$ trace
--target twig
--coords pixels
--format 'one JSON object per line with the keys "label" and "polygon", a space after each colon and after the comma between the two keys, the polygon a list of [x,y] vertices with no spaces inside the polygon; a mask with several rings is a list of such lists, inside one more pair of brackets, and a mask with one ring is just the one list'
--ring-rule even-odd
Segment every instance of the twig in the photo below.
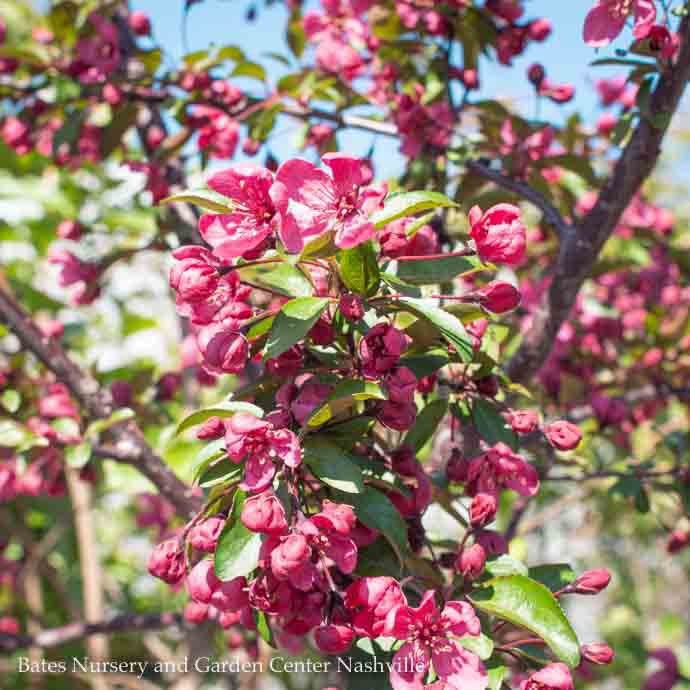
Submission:
{"label": "twig", "polygon": [[15,635],[0,633],[0,651],[11,652],[32,646],[44,649],[53,648],[95,635],[107,635],[122,633],[156,630],[183,625],[183,618],[181,614],[170,613],[141,615],[137,614],[124,614],[105,621],[88,623],[84,622],[76,622],[50,629],[43,630],[33,635]]}

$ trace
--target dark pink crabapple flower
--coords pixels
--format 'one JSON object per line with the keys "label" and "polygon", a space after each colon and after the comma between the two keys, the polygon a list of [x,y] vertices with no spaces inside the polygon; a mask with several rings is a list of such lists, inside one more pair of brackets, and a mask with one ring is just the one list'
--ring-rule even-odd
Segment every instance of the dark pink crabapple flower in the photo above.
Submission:
{"label": "dark pink crabapple flower", "polygon": [[571,673],[567,666],[563,663],[558,662],[549,664],[540,670],[532,674],[520,684],[520,690],[573,690],[573,682]]}
{"label": "dark pink crabapple flower", "polygon": [[551,445],[558,450],[567,451],[577,448],[582,438],[582,433],[577,426],[567,421],[562,420],[551,423],[544,428],[544,433]]}
{"label": "dark pink crabapple flower", "polygon": [[271,535],[282,535],[287,531],[288,527],[285,511],[281,502],[271,489],[249,498],[244,503],[241,515],[241,521],[248,530]]}
{"label": "dark pink crabapple flower", "polygon": [[607,665],[613,662],[615,654],[612,648],[608,645],[602,642],[592,643],[582,646],[581,651],[583,659],[590,663],[598,665]]}
{"label": "dark pink crabapple flower", "polygon": [[522,221],[519,207],[508,204],[497,204],[484,212],[476,205],[469,211],[470,234],[476,245],[479,256],[484,261],[500,264],[517,265],[523,260],[526,248],[526,229]]}
{"label": "dark pink crabapple flower", "polygon": [[186,574],[186,569],[184,551],[178,538],[172,538],[158,544],[154,549],[151,554],[148,561],[148,571],[152,575],[171,585],[175,585],[182,581]]}
{"label": "dark pink crabapple flower", "polygon": [[676,655],[670,648],[659,648],[649,653],[649,658],[661,663],[661,668],[654,671],[646,678],[643,686],[643,690],[669,690],[679,682],[680,678],[678,659]]}
{"label": "dark pink crabapple flower", "polygon": [[271,190],[271,196],[281,215],[281,239],[288,252],[295,253],[301,251],[306,241],[329,231],[333,231],[336,246],[344,249],[351,248],[372,238],[376,230],[368,216],[382,207],[387,191],[386,185],[369,185],[370,174],[364,160],[339,153],[330,153],[322,156],[322,161],[331,170],[331,175],[307,161],[299,159],[288,160],[280,166],[276,174],[276,181]]}
{"label": "dark pink crabapple flower", "polygon": [[653,24],[656,18],[656,9],[654,0],[598,0],[588,13],[585,19],[583,30],[583,41],[591,47],[601,47],[610,44],[622,31],[629,15],[633,14],[634,20],[633,32],[636,37],[642,36],[649,26]]}
{"label": "dark pink crabapple flower", "polygon": [[469,580],[473,580],[479,577],[483,571],[486,561],[487,556],[485,551],[481,544],[476,543],[470,547],[462,550],[455,563],[455,569],[465,578]]}
{"label": "dark pink crabapple flower", "polygon": [[582,573],[567,589],[577,594],[592,595],[596,595],[605,589],[609,584],[611,580],[611,573],[606,569],[603,568],[599,569],[595,569]]}
{"label": "dark pink crabapple flower", "polygon": [[103,83],[111,73],[116,70],[121,60],[121,55],[119,47],[119,37],[117,27],[113,23],[94,12],[89,17],[89,22],[92,26],[94,31],[93,35],[80,40],[76,47],[76,61],[75,70],[80,81],[85,84]]}
{"label": "dark pink crabapple flower", "polygon": [[302,451],[296,435],[287,429],[278,429],[270,422],[262,420],[250,414],[241,412],[236,414],[227,421],[225,439],[228,456],[233,462],[238,463],[246,459],[244,478],[240,488],[252,493],[258,493],[269,487],[276,473],[276,462],[294,469],[302,463]]}
{"label": "dark pink crabapple flower", "polygon": [[276,213],[271,189],[274,182],[273,174],[265,168],[249,163],[241,163],[214,175],[208,180],[208,187],[231,200],[233,211],[226,214],[204,214],[199,221],[199,230],[202,237],[213,249],[213,254],[220,259],[225,260],[237,258],[262,249],[267,241],[280,232],[280,218]]}
{"label": "dark pink crabapple flower", "polygon": [[358,635],[373,638],[381,637],[386,631],[386,622],[391,611],[395,608],[407,603],[399,583],[393,577],[381,577],[364,577],[357,580],[348,587],[345,594],[345,605],[352,613],[352,625]]}
{"label": "dark pink crabapple flower", "polygon": [[510,425],[513,431],[520,434],[527,434],[536,431],[539,425],[539,413],[535,410],[511,410],[508,416]]}
{"label": "dark pink crabapple flower", "polygon": [[533,496],[537,493],[539,486],[539,479],[536,469],[504,443],[498,443],[484,453],[472,459],[469,464],[467,470],[465,491],[468,495],[473,497],[481,493],[492,495],[496,495],[500,489],[511,489],[523,496]]}
{"label": "dark pink crabapple flower", "polygon": [[196,549],[208,553],[213,553],[216,549],[219,537],[225,525],[225,519],[217,516],[213,516],[196,523],[190,530],[188,536],[188,542]]}
{"label": "dark pink crabapple flower", "polygon": [[391,609],[386,619],[385,634],[405,642],[393,658],[390,679],[393,690],[423,690],[425,679],[431,667],[448,690],[485,690],[488,684],[488,676],[482,663],[477,655],[460,646],[455,639],[466,635],[477,636],[480,632],[480,623],[471,605],[466,602],[448,601],[442,611],[437,608],[434,591],[427,591],[418,607],[410,607],[406,602]]}

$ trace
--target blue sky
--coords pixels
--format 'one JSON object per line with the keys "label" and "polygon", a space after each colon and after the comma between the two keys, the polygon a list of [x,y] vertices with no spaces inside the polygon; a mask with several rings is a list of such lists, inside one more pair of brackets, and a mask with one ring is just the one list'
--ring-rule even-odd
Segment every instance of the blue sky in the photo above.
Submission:
{"label": "blue sky", "polygon": [[[526,54],[514,61],[514,67],[510,68],[484,60],[481,67],[482,97],[508,97],[529,116],[534,116],[534,99],[532,89],[525,77],[526,68],[535,61],[545,64],[548,76],[556,82],[569,82],[577,87],[577,96],[573,103],[563,106],[544,103],[539,116],[559,122],[578,109],[588,121],[594,122],[597,107],[596,96],[592,86],[595,79],[617,73],[615,68],[590,68],[589,63],[598,57],[614,54],[613,48],[606,49],[599,54],[582,43],[581,30],[585,15],[591,4],[590,0],[576,0],[572,2],[548,0],[528,0],[526,18],[548,16],[554,24],[554,32],[545,43],[531,45]],[[273,67],[276,78],[283,74],[285,68],[265,58],[267,51],[288,53],[283,34],[288,12],[281,2],[268,9],[258,0],[257,18],[252,24],[245,21],[245,12],[253,3],[247,0],[205,0],[190,10],[187,31],[190,51],[206,48],[210,45],[238,44],[250,58]],[[181,29],[183,0],[132,0],[132,8],[146,11],[151,16],[156,37],[166,48],[173,59],[184,55]],[[375,158],[379,174],[394,175],[402,169],[404,162],[397,152],[397,143],[381,137],[376,141]],[[269,145],[280,157],[294,153],[294,142],[301,123],[286,120],[280,124]],[[340,148],[362,156],[368,151],[375,138],[367,134],[348,132],[339,139]],[[623,47],[627,44],[623,35],[617,45]],[[310,0],[309,5],[319,4]]]}

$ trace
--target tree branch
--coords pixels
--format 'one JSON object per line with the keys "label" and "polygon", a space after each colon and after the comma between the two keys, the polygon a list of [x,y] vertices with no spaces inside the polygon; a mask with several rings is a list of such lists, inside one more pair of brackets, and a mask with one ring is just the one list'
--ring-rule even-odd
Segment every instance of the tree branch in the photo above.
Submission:
{"label": "tree branch", "polygon": [[[0,285],[0,320],[10,328],[25,348],[33,353],[58,379],[66,385],[89,417],[96,419],[108,419],[115,409],[110,392],[100,388],[95,379],[71,360],[56,341],[45,337],[37,327],[29,315],[14,299],[4,286]],[[191,489],[173,473],[147,443],[135,421],[129,420],[112,427],[109,432],[114,450],[112,457],[121,462],[133,465],[155,485],[158,489],[176,508],[180,515],[187,517],[196,513],[200,506],[199,500],[192,495]]]}
{"label": "tree branch", "polygon": [[618,224],[623,213],[654,169],[661,152],[661,145],[670,123],[671,117],[677,110],[690,75],[690,15],[685,15],[679,28],[681,46],[677,61],[662,74],[651,98],[649,112],[655,115],[669,115],[665,122],[651,121],[648,115],[643,116],[600,193],[596,204],[561,245],[553,274],[553,279],[548,292],[534,316],[533,324],[515,355],[508,364],[507,371],[514,381],[527,381],[537,372],[548,356],[559,329],[569,315],[581,286],[590,274],[604,245]]}
{"label": "tree branch", "polygon": [[34,647],[44,649],[57,647],[83,638],[87,638],[95,635],[107,635],[126,632],[138,632],[162,629],[183,624],[183,618],[181,614],[169,613],[161,614],[124,614],[105,621],[89,623],[83,622],[76,622],[55,628],[43,630],[33,635],[14,635],[0,632],[0,651],[10,653],[23,648]]}

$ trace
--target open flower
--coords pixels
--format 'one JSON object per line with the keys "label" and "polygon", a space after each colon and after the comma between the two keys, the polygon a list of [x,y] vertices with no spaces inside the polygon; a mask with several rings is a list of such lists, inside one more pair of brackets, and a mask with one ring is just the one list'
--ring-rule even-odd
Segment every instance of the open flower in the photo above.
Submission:
{"label": "open flower", "polygon": [[477,636],[480,631],[480,622],[470,604],[458,601],[447,602],[443,611],[439,611],[435,599],[435,593],[430,590],[424,594],[420,606],[416,608],[403,604],[392,610],[388,616],[386,634],[405,642],[393,659],[390,680],[393,690],[424,690],[424,681],[432,665],[439,679],[444,682],[446,690],[484,690],[488,684],[487,673],[480,659],[473,653],[460,646],[453,638],[468,635]]}
{"label": "open flower", "polygon": [[656,8],[653,0],[598,0],[588,13],[584,23],[583,36],[584,42],[593,47],[601,47],[609,44],[621,33],[630,14],[634,14],[634,33],[636,37],[644,33],[656,18]]}
{"label": "open flower", "polygon": [[268,169],[249,163],[241,163],[213,175],[208,181],[209,187],[232,201],[233,211],[226,214],[204,214],[199,221],[199,231],[203,239],[213,247],[213,252],[216,257],[226,260],[236,258],[261,248],[268,239],[273,236],[279,225],[279,218],[269,193],[273,182],[273,175]]}
{"label": "open flower", "polygon": [[272,423],[260,419],[248,413],[238,413],[228,420],[225,438],[228,455],[234,462],[238,463],[246,459],[245,474],[241,488],[252,493],[261,492],[270,486],[276,471],[275,462],[281,462],[289,467],[294,468],[300,465],[302,460],[299,442],[295,434],[286,429],[276,429]]}
{"label": "open flower", "polygon": [[276,176],[276,182],[271,190],[271,196],[282,217],[281,239],[287,250],[293,254],[301,251],[306,240],[330,231],[335,232],[335,244],[341,248],[351,248],[373,237],[375,229],[368,217],[382,206],[387,190],[385,185],[366,185],[370,176],[369,169],[364,160],[338,153],[328,153],[321,159],[331,169],[331,176],[308,161],[297,159],[288,160],[279,167]]}

